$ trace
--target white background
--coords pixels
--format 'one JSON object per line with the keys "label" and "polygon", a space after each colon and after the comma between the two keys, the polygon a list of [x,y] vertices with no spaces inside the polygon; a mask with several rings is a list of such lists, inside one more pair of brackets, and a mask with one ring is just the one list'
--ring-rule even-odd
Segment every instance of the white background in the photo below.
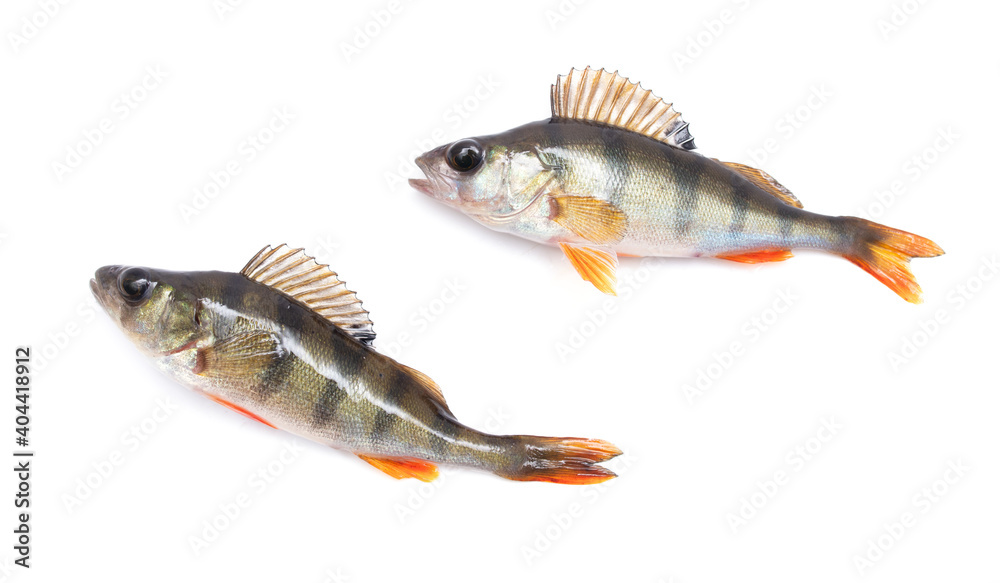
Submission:
{"label": "white background", "polygon": [[[335,581],[443,580],[812,581],[996,581],[1000,482],[995,365],[998,283],[986,263],[996,258],[997,6],[987,2],[602,2],[404,3],[384,26],[370,23],[389,3],[247,2],[220,16],[214,2],[71,2],[46,19],[40,2],[20,0],[3,3],[0,162],[3,343],[12,383],[14,346],[31,345],[42,369],[33,376],[32,570],[13,567],[12,534],[2,536],[7,578],[28,579]],[[623,261],[622,295],[610,303],[577,275],[557,250],[488,231],[398,182],[420,174],[404,166],[423,145],[502,130],[549,115],[548,90],[557,74],[588,65],[619,70],[677,104],[704,154],[747,164],[769,138],[774,151],[760,164],[816,212],[866,216],[935,239],[948,255],[912,263],[927,303],[910,306],[846,260],[812,253],[758,268],[715,260]],[[183,270],[238,270],[263,244],[304,246],[339,271],[372,313],[381,349],[437,379],[458,417],[474,427],[503,432],[604,438],[626,450],[618,478],[598,489],[510,481],[457,468],[430,487],[390,479],[354,457],[305,442],[297,457],[280,459],[288,437],[195,396],[155,372],[90,300],[87,281],[101,264],[124,263]],[[250,502],[200,554],[190,543],[243,492]],[[190,221],[181,212],[232,161],[242,170]],[[262,131],[281,107],[295,116],[251,161],[242,142]],[[106,117],[112,128],[68,173],[55,170]],[[13,450],[13,390],[1,415]],[[716,376],[701,394],[684,394],[701,373]],[[251,476],[268,465],[279,475],[263,488]],[[814,440],[830,417],[840,428],[825,442]],[[908,340],[920,345],[903,364],[893,362]],[[744,498],[760,506],[734,528]],[[17,484],[8,470],[0,493],[9,501]],[[134,91],[144,99],[125,109],[120,95]],[[142,89],[149,68],[166,76]],[[969,467],[957,481],[948,462]],[[345,57],[346,42],[366,45]],[[896,182],[899,195],[877,198]],[[893,527],[909,511],[911,527]],[[15,525],[11,505],[2,530]],[[145,440],[126,436],[135,425]],[[772,488],[775,471],[788,478]]]}

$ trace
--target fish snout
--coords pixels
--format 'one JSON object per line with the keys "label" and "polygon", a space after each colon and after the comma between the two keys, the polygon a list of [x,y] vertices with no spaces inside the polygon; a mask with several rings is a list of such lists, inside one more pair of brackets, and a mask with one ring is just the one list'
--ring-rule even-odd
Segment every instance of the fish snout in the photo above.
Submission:
{"label": "fish snout", "polygon": [[430,166],[430,160],[429,158],[430,152],[424,154],[419,156],[415,159],[415,163],[421,171],[426,174],[428,169]]}
{"label": "fish snout", "polygon": [[94,296],[102,306],[106,306],[105,299],[112,291],[117,284],[117,278],[123,266],[117,265],[100,267],[95,273],[94,277],[90,281],[90,288]]}
{"label": "fish snout", "polygon": [[112,282],[116,282],[118,274],[122,270],[123,266],[119,265],[111,265],[107,266],[104,266],[96,270],[95,275],[92,281],[96,281],[99,286],[103,288],[107,288],[107,285]]}
{"label": "fish snout", "polygon": [[420,170],[425,176],[425,178],[411,178],[407,181],[411,187],[429,196],[432,196],[432,186],[429,177],[427,154],[419,156],[415,159],[415,163]]}
{"label": "fish snout", "polygon": [[419,169],[424,173],[425,178],[412,178],[408,180],[410,186],[428,196],[435,198],[446,198],[454,189],[453,185],[449,181],[436,166],[441,158],[437,153],[437,149],[419,156],[415,159],[415,163]]}

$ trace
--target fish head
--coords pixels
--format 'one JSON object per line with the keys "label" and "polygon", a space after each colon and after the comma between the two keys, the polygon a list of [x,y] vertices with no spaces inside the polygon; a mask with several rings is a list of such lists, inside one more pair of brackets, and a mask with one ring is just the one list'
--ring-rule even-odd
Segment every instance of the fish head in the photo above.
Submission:
{"label": "fish head", "polygon": [[501,135],[461,139],[426,152],[416,159],[416,164],[424,174],[424,178],[408,180],[411,186],[423,193],[474,218],[487,218],[510,215],[525,207],[538,193],[539,177],[548,172],[531,145],[523,146],[506,139]]}
{"label": "fish head", "polygon": [[157,270],[143,267],[114,265],[99,268],[90,282],[91,290],[99,304],[133,344],[148,356],[155,358],[176,353],[194,344],[202,334],[202,326],[198,318],[199,299],[190,289],[184,273]]}

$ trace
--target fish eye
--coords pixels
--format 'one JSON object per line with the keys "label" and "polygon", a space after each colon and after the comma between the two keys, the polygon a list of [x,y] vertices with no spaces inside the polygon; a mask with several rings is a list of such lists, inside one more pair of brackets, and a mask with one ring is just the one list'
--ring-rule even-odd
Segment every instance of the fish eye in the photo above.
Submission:
{"label": "fish eye", "polygon": [[141,267],[131,267],[124,270],[119,274],[118,281],[118,285],[119,291],[125,300],[131,303],[139,303],[146,300],[153,285],[150,279],[150,275],[148,271]]}
{"label": "fish eye", "polygon": [[459,172],[468,172],[477,168],[483,162],[483,154],[481,145],[475,139],[463,139],[454,143],[447,149],[446,158],[448,165],[453,169]]}

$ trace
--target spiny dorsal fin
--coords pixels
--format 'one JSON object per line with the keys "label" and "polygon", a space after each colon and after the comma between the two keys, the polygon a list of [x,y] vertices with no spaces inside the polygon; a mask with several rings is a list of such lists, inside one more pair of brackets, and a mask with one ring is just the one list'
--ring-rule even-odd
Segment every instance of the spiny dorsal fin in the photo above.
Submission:
{"label": "spiny dorsal fin", "polygon": [[265,285],[301,302],[366,345],[370,345],[375,337],[373,325],[356,294],[348,288],[328,266],[319,264],[301,249],[292,249],[283,244],[277,247],[266,246],[251,259],[240,273],[252,280]]}
{"label": "spiny dorsal fin", "polygon": [[772,177],[764,171],[738,163],[720,162],[736,171],[758,187],[771,194],[786,204],[798,208],[803,208],[802,203],[786,188],[779,183]]}
{"label": "spiny dorsal fin", "polygon": [[673,107],[640,86],[619,75],[605,70],[593,70],[589,67],[583,70],[571,69],[568,75],[557,76],[557,82],[551,88],[551,106],[553,118],[596,122],[610,125],[647,136],[675,147],[690,150],[696,148],[687,124]]}
{"label": "spiny dorsal fin", "polygon": [[406,365],[396,363],[406,371],[412,375],[417,381],[427,392],[429,396],[443,408],[446,412],[451,413],[439,385],[428,376],[420,371]]}

